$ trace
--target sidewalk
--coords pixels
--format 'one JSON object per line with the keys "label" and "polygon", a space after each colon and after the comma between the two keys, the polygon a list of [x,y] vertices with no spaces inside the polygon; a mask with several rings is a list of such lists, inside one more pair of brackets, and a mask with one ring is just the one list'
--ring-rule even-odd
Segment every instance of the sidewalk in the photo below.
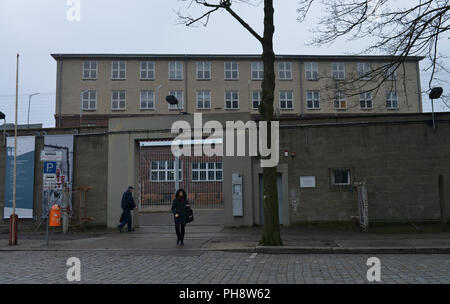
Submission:
{"label": "sidewalk", "polygon": [[176,246],[176,240],[172,225],[161,224],[153,226],[144,226],[131,233],[124,232],[120,234],[117,230],[108,230],[92,233],[73,233],[66,235],[50,235],[49,247],[46,246],[45,235],[27,234],[19,235],[18,246],[8,246],[8,235],[0,234],[0,251],[16,250],[25,251],[62,251],[129,250],[158,252],[159,251],[190,250],[202,252],[207,251],[225,251],[276,254],[290,254],[345,253],[360,254],[429,253],[450,254],[450,233],[425,233],[385,234],[366,233],[355,231],[297,227],[281,229],[284,246],[274,247],[265,247],[257,245],[262,233],[262,228],[224,228],[219,225],[189,225],[186,230],[185,246],[181,248]]}

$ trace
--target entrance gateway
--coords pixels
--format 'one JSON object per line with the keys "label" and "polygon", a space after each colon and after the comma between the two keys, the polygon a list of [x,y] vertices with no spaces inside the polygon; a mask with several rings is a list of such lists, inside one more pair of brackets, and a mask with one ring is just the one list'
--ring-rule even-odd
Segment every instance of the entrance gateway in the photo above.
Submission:
{"label": "entrance gateway", "polygon": [[[176,190],[182,188],[187,192],[188,198],[194,209],[224,209],[223,186],[223,164],[221,156],[185,156],[175,157],[171,150],[171,141],[160,141],[141,141],[139,145],[139,186],[140,190],[139,201],[139,210],[143,211],[152,210],[170,210]],[[193,141],[185,144],[203,144],[204,140],[200,142]],[[215,144],[222,144],[222,140],[219,138]]]}

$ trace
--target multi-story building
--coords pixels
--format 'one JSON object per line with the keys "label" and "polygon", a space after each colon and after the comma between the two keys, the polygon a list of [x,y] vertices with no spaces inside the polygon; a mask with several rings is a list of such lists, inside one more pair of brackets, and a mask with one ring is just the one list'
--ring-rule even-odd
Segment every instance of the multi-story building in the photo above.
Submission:
{"label": "multi-story building", "polygon": [[[185,112],[206,112],[210,113],[243,112],[258,113],[258,105],[261,99],[261,86],[264,68],[260,55],[163,55],[109,54],[52,54],[57,63],[56,127],[84,125],[107,125],[109,117],[147,116]],[[391,65],[395,58],[384,56],[324,56],[278,55],[275,64],[276,81],[275,102],[276,114],[280,116],[307,116],[321,114],[404,113],[417,113],[422,111],[419,62],[423,57],[410,57],[394,71]],[[167,104],[165,95],[174,95],[180,101],[179,106]]]}

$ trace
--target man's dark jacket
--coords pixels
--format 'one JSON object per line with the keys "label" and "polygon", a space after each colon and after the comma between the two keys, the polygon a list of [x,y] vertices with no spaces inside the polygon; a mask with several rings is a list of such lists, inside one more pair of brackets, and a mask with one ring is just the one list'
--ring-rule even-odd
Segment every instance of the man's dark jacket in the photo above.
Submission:
{"label": "man's dark jacket", "polygon": [[129,191],[125,191],[122,198],[121,205],[122,209],[127,210],[133,210],[136,206],[131,192]]}

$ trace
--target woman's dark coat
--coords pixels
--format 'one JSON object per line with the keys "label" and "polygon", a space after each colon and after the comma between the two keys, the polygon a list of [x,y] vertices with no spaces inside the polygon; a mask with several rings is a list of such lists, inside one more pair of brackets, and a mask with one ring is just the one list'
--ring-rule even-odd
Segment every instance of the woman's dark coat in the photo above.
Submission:
{"label": "woman's dark coat", "polygon": [[[178,190],[177,193],[181,191],[184,195],[184,202],[180,201],[176,195],[176,197],[173,201],[172,207],[171,209],[174,216],[175,223],[178,224],[186,224],[187,222],[188,211],[189,207],[185,206],[190,204],[187,200],[187,196],[184,190]],[[175,217],[175,214],[179,214],[179,217]]]}

